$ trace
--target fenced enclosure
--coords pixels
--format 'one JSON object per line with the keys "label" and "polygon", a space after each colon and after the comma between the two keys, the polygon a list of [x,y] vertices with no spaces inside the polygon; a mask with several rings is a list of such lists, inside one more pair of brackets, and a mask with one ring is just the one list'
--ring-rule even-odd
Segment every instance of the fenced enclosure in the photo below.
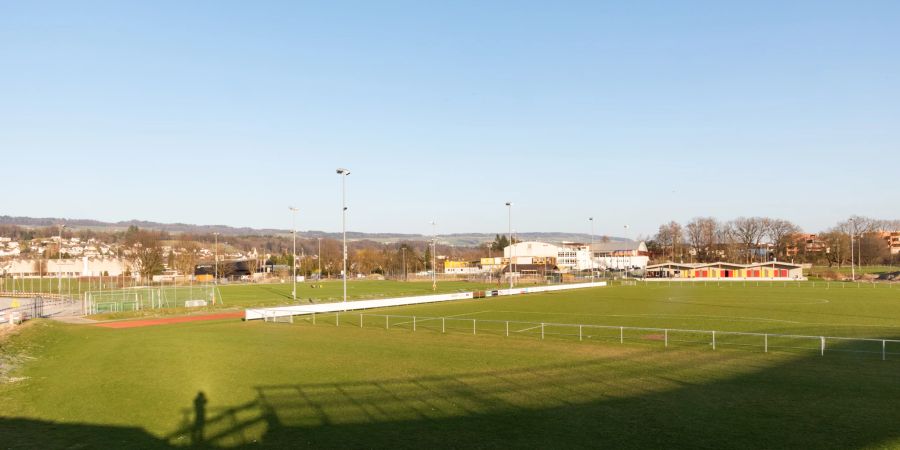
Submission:
{"label": "fenced enclosure", "polygon": [[215,285],[206,284],[202,285],[151,287],[140,287],[116,290],[96,291],[84,292],[84,314],[96,314],[112,312],[135,311],[150,309],[172,308],[179,307],[197,307],[219,305],[223,304],[219,293]]}
{"label": "fenced enclosure", "polygon": [[413,332],[458,333],[510,337],[523,336],[540,339],[558,339],[576,341],[592,341],[623,344],[630,343],[650,344],[665,347],[692,347],[714,350],[721,349],[742,349],[762,352],[779,351],[809,352],[822,356],[839,353],[864,355],[888,360],[900,357],[900,340],[744,332],[620,326],[480,319],[457,317],[440,317],[331,312],[297,311],[293,315],[273,312],[263,318],[264,322],[341,326],[352,326],[362,328],[381,328],[387,330],[403,330]]}

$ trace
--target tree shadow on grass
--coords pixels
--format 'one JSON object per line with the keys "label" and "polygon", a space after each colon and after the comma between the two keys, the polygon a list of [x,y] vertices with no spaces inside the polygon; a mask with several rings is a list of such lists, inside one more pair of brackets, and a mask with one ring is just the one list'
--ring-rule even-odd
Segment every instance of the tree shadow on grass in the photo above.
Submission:
{"label": "tree shadow on grass", "polygon": [[225,407],[214,406],[217,400],[198,393],[191,408],[185,408],[179,430],[159,439],[138,429],[78,424],[62,424],[19,419],[0,419],[3,446],[29,448],[39,447],[136,448],[192,447],[353,448],[730,448],[854,448],[900,446],[900,382],[900,361],[837,353],[821,357],[814,353],[800,354],[779,364],[768,364],[766,355],[740,351],[718,351],[714,357],[697,359],[687,350],[683,359],[640,351],[630,356],[595,358],[574,364],[536,366],[521,370],[481,371],[450,375],[329,383],[304,383],[256,386],[256,398],[243,404]]}

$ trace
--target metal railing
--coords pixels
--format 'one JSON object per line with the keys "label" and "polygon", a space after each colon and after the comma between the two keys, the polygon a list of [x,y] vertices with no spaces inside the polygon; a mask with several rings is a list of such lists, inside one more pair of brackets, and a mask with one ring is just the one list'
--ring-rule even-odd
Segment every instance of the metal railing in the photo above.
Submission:
{"label": "metal railing", "polygon": [[566,339],[576,341],[600,341],[618,343],[643,343],[660,344],[666,348],[673,346],[708,348],[712,350],[724,348],[755,349],[765,353],[772,351],[810,351],[825,357],[826,353],[850,353],[880,356],[883,361],[900,355],[900,339],[861,338],[730,331],[578,324],[465,318],[461,317],[440,317],[330,312],[326,313],[308,313],[287,316],[279,315],[264,319],[266,321],[294,323],[296,316],[301,321],[313,324],[369,328],[376,327],[388,330],[429,331],[441,333],[458,332],[475,335],[488,334],[507,337],[520,336]]}

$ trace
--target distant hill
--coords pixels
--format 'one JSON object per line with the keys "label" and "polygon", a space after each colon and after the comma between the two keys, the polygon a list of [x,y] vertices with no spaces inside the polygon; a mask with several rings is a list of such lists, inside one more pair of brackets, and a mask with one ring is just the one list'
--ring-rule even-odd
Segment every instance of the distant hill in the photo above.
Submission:
{"label": "distant hill", "polygon": [[[14,225],[33,228],[55,226],[63,222],[70,229],[91,229],[99,231],[122,231],[133,225],[143,229],[159,230],[172,233],[207,234],[216,232],[228,236],[289,235],[291,230],[281,229],[258,229],[246,227],[233,227],[225,225],[199,225],[179,223],[163,223],[140,220],[133,220],[114,222],[106,222],[88,219],[52,218],[40,218],[5,216],[0,216],[0,225]],[[519,240],[533,240],[551,242],[587,242],[591,239],[590,235],[581,233],[549,232],[523,232],[515,234]],[[430,236],[418,234],[388,233],[370,233],[347,231],[348,240],[368,240],[380,242],[419,241],[430,239]],[[454,233],[438,236],[438,241],[444,244],[469,247],[481,245],[494,239],[497,233]],[[311,230],[298,232],[298,236],[304,238],[323,238],[340,239],[342,233]],[[628,239],[617,237],[608,237],[614,241],[627,241]],[[599,235],[594,238],[600,239]]]}

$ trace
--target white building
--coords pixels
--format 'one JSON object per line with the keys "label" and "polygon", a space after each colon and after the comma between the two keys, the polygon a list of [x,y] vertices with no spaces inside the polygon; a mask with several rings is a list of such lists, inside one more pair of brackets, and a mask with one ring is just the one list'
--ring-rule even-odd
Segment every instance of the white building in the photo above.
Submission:
{"label": "white building", "polygon": [[[526,241],[517,243],[504,248],[504,259],[514,258],[516,264],[523,264],[522,260],[528,258],[555,258],[557,267],[562,271],[588,271],[592,268],[603,270],[626,270],[642,269],[646,267],[649,261],[649,254],[645,242],[621,241],[604,242],[591,244],[570,242],[564,242],[559,245],[533,241]],[[593,248],[593,261],[591,253]]]}
{"label": "white building", "polygon": [[0,262],[0,275],[6,275],[18,277],[40,277],[42,272],[44,277],[55,277],[60,276],[65,278],[74,277],[119,276],[130,270],[130,264],[127,260],[112,258],[93,258],[83,257],[79,259],[68,258],[62,259],[17,259]]}
{"label": "white building", "polygon": [[613,270],[626,270],[645,269],[649,262],[649,252],[644,241],[612,241],[610,242],[604,242],[594,243],[592,247],[594,260],[602,268]]}
{"label": "white building", "polygon": [[529,256],[530,257],[551,257],[558,258],[559,247],[552,244],[534,241],[526,241],[524,242],[518,242],[510,246],[504,247],[504,258]]}

